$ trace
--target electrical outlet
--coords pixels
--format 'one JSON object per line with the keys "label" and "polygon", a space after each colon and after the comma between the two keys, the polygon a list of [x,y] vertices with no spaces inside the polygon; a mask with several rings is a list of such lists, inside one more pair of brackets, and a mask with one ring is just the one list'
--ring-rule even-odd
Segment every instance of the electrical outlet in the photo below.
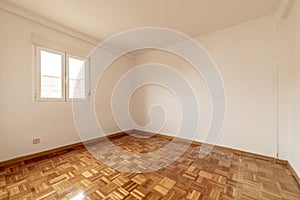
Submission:
{"label": "electrical outlet", "polygon": [[40,138],[34,138],[32,141],[33,144],[37,144],[40,143]]}

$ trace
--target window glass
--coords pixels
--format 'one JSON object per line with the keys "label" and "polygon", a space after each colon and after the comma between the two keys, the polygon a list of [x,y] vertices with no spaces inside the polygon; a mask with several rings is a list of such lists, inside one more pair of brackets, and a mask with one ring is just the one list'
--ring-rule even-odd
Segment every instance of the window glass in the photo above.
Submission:
{"label": "window glass", "polygon": [[40,76],[41,83],[40,87],[41,91],[40,96],[42,98],[62,98],[62,55],[42,50],[40,52],[40,70],[41,78]]}
{"label": "window glass", "polygon": [[80,59],[69,57],[68,60],[68,74],[69,82],[68,87],[69,87],[68,91],[69,91],[68,97],[70,98],[79,99],[85,99],[86,97],[86,84],[85,86],[86,78],[86,70],[85,61]]}

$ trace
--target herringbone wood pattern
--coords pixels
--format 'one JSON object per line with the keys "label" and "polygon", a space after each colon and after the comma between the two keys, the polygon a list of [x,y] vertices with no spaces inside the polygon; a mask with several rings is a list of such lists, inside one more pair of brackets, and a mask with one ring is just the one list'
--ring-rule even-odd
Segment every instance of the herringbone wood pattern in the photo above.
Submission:
{"label": "herringbone wood pattern", "polygon": [[[256,199],[293,200],[300,199],[300,192],[299,187],[285,166],[245,156],[238,155],[231,151],[215,148],[209,155],[202,159],[198,158],[198,147],[193,145],[175,162],[155,172],[143,173],[122,173],[110,168],[96,160],[83,146],[69,151],[64,151],[58,154],[45,157],[4,167],[0,172],[0,199],[71,199],[77,195],[78,199],[149,199],[153,200],[160,199],[225,199],[241,199],[245,200]],[[111,139],[114,144],[128,151],[143,152],[149,152],[161,147],[169,142],[168,138],[156,135],[148,139],[137,138],[123,134],[122,137]]]}

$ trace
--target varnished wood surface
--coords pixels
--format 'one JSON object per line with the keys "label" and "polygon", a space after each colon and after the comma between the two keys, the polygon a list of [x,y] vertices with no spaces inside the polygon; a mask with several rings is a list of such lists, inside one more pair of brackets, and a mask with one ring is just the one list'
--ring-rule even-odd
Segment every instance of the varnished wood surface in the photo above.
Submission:
{"label": "varnished wood surface", "polygon": [[[240,199],[244,200],[257,199],[300,200],[300,194],[299,186],[286,166],[244,155],[240,155],[225,149],[215,148],[209,155],[202,159],[198,158],[198,145],[191,145],[183,155],[173,163],[155,172],[141,173],[123,173],[110,168],[96,160],[84,147],[78,147],[70,151],[65,151],[26,162],[11,164],[3,167],[0,172],[0,199],[71,199],[75,197],[82,197],[82,199],[175,199]],[[149,139],[137,138],[127,135],[110,140],[116,145],[127,151],[143,153],[156,150],[170,142],[168,138],[155,135]],[[108,152],[111,156],[114,152]]]}
{"label": "varnished wood surface", "polygon": [[[33,154],[20,157],[5,161],[1,162],[0,163],[0,171],[4,165],[5,166],[15,163],[30,162],[33,160],[39,159],[41,158],[43,159],[47,157],[51,157],[56,154],[59,153],[67,152],[75,148],[80,147],[84,145],[82,142],[79,142],[72,144],[56,148],[45,151],[40,152]],[[119,133],[117,133],[107,136],[109,139],[117,138],[122,136],[126,133],[121,132]],[[96,138],[98,139],[93,139],[85,142],[85,144],[91,144],[96,143],[100,141],[103,141],[103,138]]]}
{"label": "varnished wood surface", "polygon": [[291,166],[289,162],[287,164],[288,171],[289,170],[294,177],[300,188],[300,178],[293,167]]}

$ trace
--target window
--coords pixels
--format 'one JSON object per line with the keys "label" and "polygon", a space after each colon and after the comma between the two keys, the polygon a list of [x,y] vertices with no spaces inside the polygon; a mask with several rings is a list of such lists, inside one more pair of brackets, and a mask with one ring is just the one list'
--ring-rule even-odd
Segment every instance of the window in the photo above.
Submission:
{"label": "window", "polygon": [[55,99],[55,98],[59,99],[63,98],[63,87],[62,89],[63,83],[63,54],[41,50],[40,51],[40,98],[51,98]]}
{"label": "window", "polygon": [[56,101],[86,100],[88,100],[89,92],[88,84],[89,76],[89,63],[87,59],[73,55],[67,53],[41,47],[36,46],[35,49],[36,73],[36,83],[35,100]]}
{"label": "window", "polygon": [[73,56],[68,56],[67,60],[68,58],[67,64],[68,62],[67,68],[68,86],[68,98],[83,99],[85,99],[86,89],[86,72],[85,61],[79,58],[71,57]]}

